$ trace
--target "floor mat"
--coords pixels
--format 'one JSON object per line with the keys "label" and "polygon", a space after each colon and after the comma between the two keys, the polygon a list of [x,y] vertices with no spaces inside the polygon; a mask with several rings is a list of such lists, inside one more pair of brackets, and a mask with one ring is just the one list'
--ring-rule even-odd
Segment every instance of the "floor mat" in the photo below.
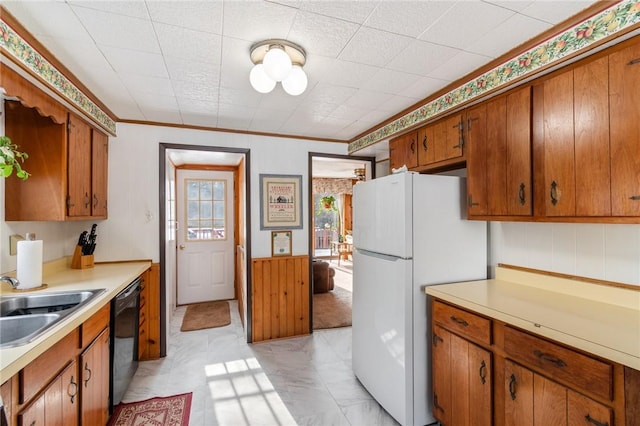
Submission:
{"label": "floor mat", "polygon": [[188,306],[182,322],[181,331],[188,331],[227,326],[231,321],[230,316],[229,303],[226,301],[213,301],[194,304]]}
{"label": "floor mat", "polygon": [[122,403],[114,407],[114,412],[108,424],[110,426],[162,425],[181,426],[187,426],[189,422],[190,411],[191,407],[192,393],[187,393],[165,397],[157,397],[142,401],[130,403]]}

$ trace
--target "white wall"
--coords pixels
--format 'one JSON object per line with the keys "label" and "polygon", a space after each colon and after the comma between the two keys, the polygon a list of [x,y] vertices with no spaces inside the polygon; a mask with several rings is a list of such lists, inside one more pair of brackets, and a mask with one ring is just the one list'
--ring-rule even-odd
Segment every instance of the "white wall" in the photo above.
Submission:
{"label": "white wall", "polygon": [[584,224],[492,222],[490,226],[490,244],[489,261],[492,271],[497,263],[503,263],[568,274],[631,284],[640,285],[640,225],[632,224]]}

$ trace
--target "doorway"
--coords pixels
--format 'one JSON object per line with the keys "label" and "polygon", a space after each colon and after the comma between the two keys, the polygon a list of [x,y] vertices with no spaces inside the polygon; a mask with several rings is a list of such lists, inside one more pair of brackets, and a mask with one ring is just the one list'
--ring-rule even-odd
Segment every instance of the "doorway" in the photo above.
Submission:
{"label": "doorway", "polygon": [[352,257],[353,244],[352,233],[352,193],[354,184],[375,177],[375,158],[324,154],[320,153],[309,153],[309,187],[310,201],[309,212],[310,235],[309,240],[311,257],[312,283],[312,329],[331,328],[351,325]]}
{"label": "doorway", "polygon": [[[232,277],[232,294],[226,293],[211,296],[211,285],[205,297],[237,299],[239,313],[242,320],[247,341],[251,340],[250,290],[247,285],[250,281],[250,269],[248,260],[251,252],[250,241],[250,183],[248,172],[250,168],[250,149],[159,143],[159,166],[160,268],[161,313],[160,317],[161,335],[161,357],[166,355],[169,321],[177,305],[186,301],[178,300],[178,258],[180,229],[189,229],[178,225],[177,171],[182,168],[205,172],[205,180],[216,181],[220,179],[210,173],[217,172],[227,172],[232,174],[233,189],[230,196],[227,191],[225,203],[231,196],[233,208],[225,210],[225,228],[222,232],[220,228],[221,219],[214,224],[214,214],[212,209],[212,220],[210,227],[206,217],[198,216],[198,227],[193,220],[191,236],[207,236],[217,232],[217,240],[224,240],[231,248],[231,259],[225,259],[224,274],[217,268],[212,272],[210,265],[214,263],[222,264],[225,256],[218,254],[208,254],[209,258],[206,262],[193,262],[185,269],[195,271],[201,268],[196,275],[210,275],[214,282],[220,281],[220,275],[228,275]],[[209,207],[215,209],[215,198],[212,194]],[[230,211],[233,218],[232,224],[228,222]],[[200,244],[197,237],[193,244]],[[199,204],[198,208],[208,209]],[[229,226],[233,227],[233,232],[229,231]],[[213,238],[202,238],[209,241]]]}

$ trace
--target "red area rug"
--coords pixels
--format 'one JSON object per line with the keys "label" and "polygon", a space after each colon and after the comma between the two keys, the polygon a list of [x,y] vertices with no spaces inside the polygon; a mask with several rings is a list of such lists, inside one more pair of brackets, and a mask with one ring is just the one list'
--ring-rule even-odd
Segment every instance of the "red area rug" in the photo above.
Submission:
{"label": "red area rug", "polygon": [[167,397],[157,397],[142,401],[130,403],[122,403],[116,406],[109,422],[109,426],[188,426],[191,405],[192,393],[184,393],[186,394],[175,395]]}

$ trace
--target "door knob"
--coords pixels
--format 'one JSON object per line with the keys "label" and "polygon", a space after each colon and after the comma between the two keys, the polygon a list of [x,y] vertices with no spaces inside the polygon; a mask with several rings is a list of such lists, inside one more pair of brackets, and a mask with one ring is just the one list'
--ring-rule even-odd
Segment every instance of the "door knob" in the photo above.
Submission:
{"label": "door knob", "polygon": [[179,245],[179,249],[182,250],[184,250],[185,246],[186,245],[181,245],[183,244]]}

